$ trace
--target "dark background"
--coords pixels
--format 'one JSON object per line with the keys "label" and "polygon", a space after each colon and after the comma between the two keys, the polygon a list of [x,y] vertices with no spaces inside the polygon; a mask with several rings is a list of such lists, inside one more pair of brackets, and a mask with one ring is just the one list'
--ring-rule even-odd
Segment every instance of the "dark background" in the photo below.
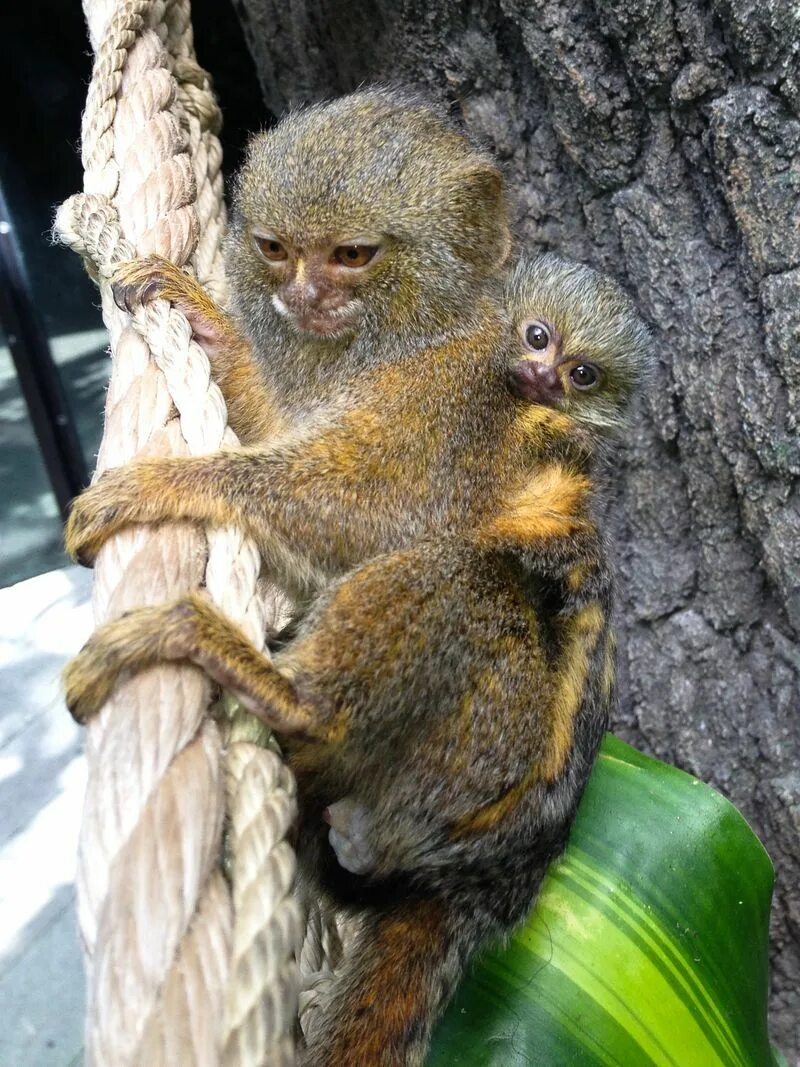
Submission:
{"label": "dark background", "polygon": [[[97,293],[75,254],[51,243],[50,230],[55,206],[81,188],[80,121],[91,71],[91,55],[80,4],[71,0],[38,0],[34,3],[6,5],[0,17],[0,34],[6,55],[0,67],[0,92],[12,105],[5,110],[0,148],[0,179],[23,255],[32,298],[51,349],[79,436],[87,471],[91,472],[100,438],[108,367]],[[0,328],[0,587],[66,563],[61,546],[61,523],[45,468]],[[228,177],[237,165],[249,131],[272,120],[262,102],[254,67],[235,16],[229,4],[205,0],[192,5],[198,51],[212,71],[225,116],[223,138],[225,172]]]}

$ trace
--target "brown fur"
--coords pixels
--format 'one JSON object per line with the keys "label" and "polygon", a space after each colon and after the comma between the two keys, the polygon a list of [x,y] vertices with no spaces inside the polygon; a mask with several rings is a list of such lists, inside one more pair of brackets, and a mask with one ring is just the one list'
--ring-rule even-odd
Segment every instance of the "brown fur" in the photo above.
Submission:
{"label": "brown fur", "polygon": [[[280,734],[297,775],[303,808],[304,870],[318,869],[325,891],[359,906],[362,939],[333,990],[331,1008],[307,1053],[309,1067],[420,1064],[435,1020],[470,955],[485,937],[505,932],[529,910],[548,863],[562,847],[614,698],[609,623],[611,579],[594,518],[594,436],[584,428],[592,397],[549,408],[531,407],[509,389],[508,368],[519,356],[517,337],[487,301],[474,331],[364,370],[352,385],[350,402],[301,432],[245,453],[138,464],[110,474],[78,501],[69,526],[70,549],[90,556],[110,533],[128,522],[181,518],[238,522],[256,537],[270,565],[289,587],[314,599],[295,639],[270,662],[201,597],[131,615],[98,632],[66,674],[68,702],[81,719],[99,708],[119,675],[167,658],[193,661],[234,692]],[[353,841],[364,875],[346,876],[325,845],[320,813],[349,798]],[[524,288],[527,303],[510,307],[514,320],[537,309],[537,264],[514,282]],[[568,325],[575,300],[593,299],[590,286],[547,306]],[[605,302],[610,327],[630,313],[626,305]],[[604,421],[626,394],[600,395]],[[612,370],[617,355],[612,345],[593,354]],[[562,276],[550,260],[541,277],[557,288]]]}
{"label": "brown fur", "polygon": [[[260,653],[201,596],[131,615],[100,629],[66,673],[67,700],[79,719],[94,713],[106,699],[116,676],[165,659],[190,660],[227,687],[279,734],[298,778],[310,855],[319,851],[319,811],[347,795],[367,811],[374,900],[358,885],[363,928],[351,965],[336,984],[328,1020],[308,1051],[308,1065],[420,1064],[435,1015],[449,995],[467,957],[482,938],[520,920],[530,906],[548,860],[559,850],[605,722],[611,694],[600,690],[602,634],[608,630],[609,577],[585,492],[573,494],[560,528],[545,531],[530,508],[528,530],[522,517],[503,523],[503,509],[472,532],[420,541],[358,567],[317,600],[294,641],[271,661]],[[549,499],[554,474],[549,468],[528,477],[526,499]],[[353,889],[336,876],[325,887],[349,900]],[[586,581],[575,590],[574,570],[585,562]]]}

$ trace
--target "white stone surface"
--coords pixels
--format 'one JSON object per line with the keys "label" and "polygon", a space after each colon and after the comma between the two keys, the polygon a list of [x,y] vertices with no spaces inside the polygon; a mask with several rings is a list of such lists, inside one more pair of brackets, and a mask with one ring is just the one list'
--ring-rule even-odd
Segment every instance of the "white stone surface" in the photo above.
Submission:
{"label": "white stone surface", "polygon": [[81,733],[64,709],[60,694],[59,672],[67,659],[77,651],[92,629],[90,598],[91,573],[74,567],[43,574],[0,591],[0,1066],[8,1067],[64,1067],[82,1060],[83,974],[75,920],[73,883],[79,821],[85,780]]}

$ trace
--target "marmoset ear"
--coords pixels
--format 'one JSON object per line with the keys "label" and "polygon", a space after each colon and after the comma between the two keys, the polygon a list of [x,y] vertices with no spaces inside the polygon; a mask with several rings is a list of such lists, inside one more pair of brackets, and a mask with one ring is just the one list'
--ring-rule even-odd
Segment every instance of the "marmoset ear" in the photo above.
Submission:
{"label": "marmoset ear", "polygon": [[507,262],[512,246],[512,241],[508,218],[508,207],[502,174],[494,165],[484,162],[480,162],[459,171],[452,177],[457,186],[453,196],[457,213],[460,217],[458,229],[464,236],[462,244],[455,250],[462,258],[475,265],[487,276],[497,272]]}

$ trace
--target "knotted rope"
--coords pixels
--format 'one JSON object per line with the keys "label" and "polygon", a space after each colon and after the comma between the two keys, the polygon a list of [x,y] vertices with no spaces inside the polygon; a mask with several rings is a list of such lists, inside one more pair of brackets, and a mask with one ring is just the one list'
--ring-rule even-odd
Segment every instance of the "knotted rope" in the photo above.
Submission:
{"label": "knotted rope", "polygon": [[[299,909],[291,896],[295,857],[285,838],[295,814],[294,781],[276,753],[253,741],[253,720],[235,711],[219,729],[207,714],[210,685],[197,669],[168,665],[149,670],[123,684],[87,730],[89,772],[77,875],[78,911],[88,977],[87,1064],[281,1065],[293,1063],[293,1032],[298,1004]],[[113,362],[97,473],[140,456],[197,454],[237,445],[227,424],[224,402],[184,316],[161,300],[127,315],[114,305],[109,281],[117,263],[153,252],[189,267],[218,300],[225,295],[220,246],[225,223],[218,138],[219,115],[207,77],[195,60],[188,0],[85,0],[84,7],[95,57],[82,131],[85,191],[67,201],[56,214],[56,233],[83,256],[100,287],[104,320],[110,333]],[[102,548],[95,567],[94,609],[97,622],[112,619],[132,607],[173,599],[204,582],[216,603],[262,648],[265,630],[264,601],[258,587],[259,560],[255,547],[235,529],[208,531],[207,542],[193,526],[127,529]],[[221,867],[223,823],[228,820],[230,855],[226,878]]]}

